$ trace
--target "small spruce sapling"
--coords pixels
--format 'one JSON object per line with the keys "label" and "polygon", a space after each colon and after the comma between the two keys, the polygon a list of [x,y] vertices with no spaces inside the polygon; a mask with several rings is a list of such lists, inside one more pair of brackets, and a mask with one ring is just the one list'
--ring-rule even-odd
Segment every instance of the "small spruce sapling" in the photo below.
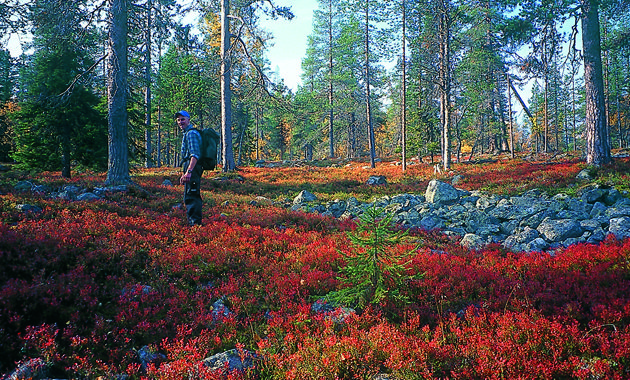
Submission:
{"label": "small spruce sapling", "polygon": [[406,267],[415,249],[401,253],[396,251],[395,246],[404,242],[408,232],[399,230],[394,230],[392,226],[393,214],[387,213],[381,208],[370,207],[360,216],[356,231],[347,234],[355,249],[350,255],[340,251],[346,260],[346,265],[341,269],[341,273],[345,275],[339,278],[342,288],[329,294],[327,298],[334,303],[355,307],[363,308],[369,304],[377,304],[386,299],[407,302],[407,297],[399,290],[408,280],[420,278],[422,275],[410,275],[406,273]]}

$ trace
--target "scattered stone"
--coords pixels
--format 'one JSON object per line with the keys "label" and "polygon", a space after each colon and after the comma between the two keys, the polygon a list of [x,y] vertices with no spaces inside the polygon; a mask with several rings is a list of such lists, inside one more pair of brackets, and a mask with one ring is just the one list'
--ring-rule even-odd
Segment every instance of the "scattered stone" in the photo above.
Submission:
{"label": "scattered stone", "polygon": [[603,201],[606,196],[609,192],[605,189],[599,188],[594,188],[592,189],[583,191],[581,197],[582,201],[586,202],[587,203],[594,203],[599,201]]}
{"label": "scattered stone", "polygon": [[594,177],[591,175],[590,171],[592,171],[588,168],[586,168],[582,170],[577,174],[576,179],[581,180],[588,181],[593,180]]}
{"label": "scattered stone", "polygon": [[456,186],[461,185],[465,177],[462,175],[458,174],[454,176],[453,177],[451,180],[451,184],[452,186]]}
{"label": "scattered stone", "polygon": [[540,237],[535,239],[528,243],[523,244],[521,248],[522,252],[540,252],[544,251],[551,246],[542,238]]}
{"label": "scattered stone", "polygon": [[140,362],[142,370],[146,370],[149,364],[154,364],[155,366],[159,366],[159,364],[165,362],[167,359],[166,355],[158,352],[153,348],[149,346],[144,346],[139,350],[137,352],[138,358]]}
{"label": "scattered stone", "polygon": [[142,298],[142,296],[146,296],[156,292],[152,286],[146,285],[132,285],[122,289],[121,294],[123,296],[129,297],[135,301],[140,301]]}
{"label": "scattered stone", "polygon": [[29,191],[33,188],[33,184],[31,182],[27,181],[19,181],[14,187],[15,190],[19,192]]}
{"label": "scattered stone", "polygon": [[373,377],[373,380],[396,380],[396,378],[391,375],[387,374],[378,374]]}
{"label": "scattered stone", "polygon": [[56,198],[69,201],[73,201],[77,200],[77,194],[71,190],[63,190],[57,194],[56,197]]}
{"label": "scattered stone", "polygon": [[311,310],[317,314],[323,314],[325,318],[330,320],[335,323],[344,323],[347,318],[352,315],[356,314],[356,310],[350,308],[337,306],[332,303],[327,301],[323,299],[320,299],[311,305]]}
{"label": "scattered stone", "polygon": [[425,195],[427,202],[437,204],[451,204],[459,199],[459,193],[456,188],[449,184],[434,179],[429,182]]}
{"label": "scattered stone", "polygon": [[460,243],[463,247],[473,250],[476,250],[481,248],[486,245],[484,244],[486,243],[484,239],[480,236],[475,234],[470,233],[466,233],[468,234],[465,234]]}
{"label": "scattered stone", "polygon": [[323,299],[318,299],[318,300],[314,302],[311,306],[311,310],[316,313],[323,313],[330,312],[334,311],[335,307],[332,303],[327,301]]}
{"label": "scattered stone", "polygon": [[79,201],[88,201],[86,202],[99,200],[102,198],[101,197],[93,193],[89,192],[88,193],[84,193],[77,196],[76,200]]}
{"label": "scattered stone", "polygon": [[162,182],[162,186],[168,187],[172,187],[173,185],[172,181],[168,180],[170,179],[166,179]]}
{"label": "scattered stone", "polygon": [[251,201],[250,200],[250,205],[255,206],[269,206],[273,205],[273,201],[271,199],[261,196],[257,196],[256,198]]}
{"label": "scattered stone", "polygon": [[39,213],[44,212],[42,208],[38,206],[27,204],[20,204],[16,206],[17,210],[24,213]]}
{"label": "scattered stone", "polygon": [[622,239],[630,237],[630,217],[626,216],[621,216],[623,217],[614,218],[610,220],[609,233],[613,234],[617,239]]}
{"label": "scattered stone", "polygon": [[[353,198],[328,202],[324,206],[312,201],[303,204],[296,198],[291,206],[291,210],[300,210],[332,216],[344,220],[359,218],[368,207],[380,207],[393,214],[393,221],[406,228],[417,228],[427,230],[439,230],[448,236],[458,237],[461,244],[471,249],[480,249],[484,244],[496,243],[515,252],[544,251],[579,243],[599,244],[611,233],[620,238],[630,237],[630,200],[613,188],[590,188],[581,192],[579,199],[564,194],[558,194],[551,197],[539,189],[530,190],[519,196],[508,197],[461,190],[438,180],[431,180],[425,194],[403,194],[381,197],[370,202],[362,203]],[[614,204],[606,205],[614,200]]]}
{"label": "scattered stone", "polygon": [[117,185],[115,186],[111,186],[95,188],[93,191],[96,194],[100,196],[108,194],[124,192],[128,192],[128,186],[126,185]]}
{"label": "scattered stone", "polygon": [[15,371],[8,376],[7,380],[20,380],[25,379],[38,380],[42,380],[47,378],[48,370],[50,363],[48,363],[41,358],[34,358],[28,360],[17,367]]}
{"label": "scattered stone", "polygon": [[313,194],[306,190],[303,190],[294,198],[293,203],[295,205],[305,203],[313,202],[317,200],[317,197]]}
{"label": "scattered stone", "polygon": [[220,300],[215,301],[211,307],[210,310],[212,316],[214,321],[221,320],[222,320],[230,317],[234,315],[234,314],[224,303],[222,299],[218,299]]}
{"label": "scattered stone", "polygon": [[50,193],[51,191],[51,190],[48,186],[44,185],[33,185],[31,189],[31,190],[33,193],[42,194]]}
{"label": "scattered stone", "polygon": [[366,184],[369,185],[386,185],[387,183],[386,177],[381,175],[382,176],[370,176],[367,181]]}
{"label": "scattered stone", "polygon": [[261,359],[255,353],[247,350],[241,350],[234,349],[219,353],[207,358],[202,361],[204,365],[212,370],[226,370],[227,372],[232,371],[242,371],[249,368],[253,368],[255,366],[255,362]]}
{"label": "scattered stone", "polygon": [[546,240],[550,242],[560,242],[570,238],[575,238],[581,236],[584,231],[580,225],[579,221],[570,219],[552,219],[547,217],[540,224],[537,229]]}

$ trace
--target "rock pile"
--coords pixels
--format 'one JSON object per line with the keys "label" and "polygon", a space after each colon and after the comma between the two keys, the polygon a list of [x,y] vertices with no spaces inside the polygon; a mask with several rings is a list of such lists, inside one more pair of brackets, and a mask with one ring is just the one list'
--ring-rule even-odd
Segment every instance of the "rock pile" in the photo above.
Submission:
{"label": "rock pile", "polygon": [[[580,243],[598,244],[611,234],[620,239],[630,237],[630,199],[615,188],[605,188],[594,185],[583,189],[577,198],[562,194],[550,196],[539,190],[531,190],[519,196],[506,197],[462,190],[442,181],[431,180],[424,194],[403,194],[382,197],[371,202],[359,202],[356,198],[320,203],[315,195],[304,190],[286,206],[292,209],[318,213],[342,219],[358,218],[368,207],[379,207],[394,215],[394,221],[403,227],[430,230],[438,229],[448,235],[460,237],[462,245],[472,249],[479,249],[490,243],[499,243],[512,251],[545,251]],[[129,190],[125,186],[98,188],[89,190],[69,185],[56,191],[24,181],[15,186],[15,190],[38,192],[57,198],[76,201],[86,201],[101,199],[109,194]],[[388,183],[383,176],[371,178],[368,183],[372,185],[382,185]],[[22,212],[39,212],[38,206],[17,205]],[[259,196],[253,203],[267,205],[274,202]]]}
{"label": "rock pile", "polygon": [[616,189],[592,186],[581,191],[579,198],[558,194],[551,197],[539,190],[531,190],[519,196],[508,197],[484,194],[476,191],[471,192],[456,188],[450,184],[436,180],[431,180],[424,195],[404,194],[382,197],[370,203],[362,203],[353,198],[318,204],[315,196],[304,191],[295,198],[291,209],[318,213],[343,219],[359,217],[368,207],[379,207],[394,215],[394,221],[405,227],[429,230],[438,229],[448,235],[461,237],[461,244],[472,249],[478,249],[489,243],[499,243],[513,251],[545,251],[580,243],[600,243],[611,233],[620,239],[630,237],[630,200]]}

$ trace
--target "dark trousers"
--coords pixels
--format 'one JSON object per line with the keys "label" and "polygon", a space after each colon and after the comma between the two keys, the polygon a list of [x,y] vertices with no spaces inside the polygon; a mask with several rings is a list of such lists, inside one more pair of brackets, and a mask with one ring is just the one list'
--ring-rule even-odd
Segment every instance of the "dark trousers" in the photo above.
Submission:
{"label": "dark trousers", "polygon": [[[184,204],[186,208],[188,223],[190,225],[202,225],[202,210],[203,202],[201,196],[201,191],[200,187],[201,181],[201,177],[203,173],[203,169],[200,164],[195,166],[191,174],[190,182],[185,184],[184,193]],[[188,164],[187,162],[183,167],[184,172],[187,170]]]}

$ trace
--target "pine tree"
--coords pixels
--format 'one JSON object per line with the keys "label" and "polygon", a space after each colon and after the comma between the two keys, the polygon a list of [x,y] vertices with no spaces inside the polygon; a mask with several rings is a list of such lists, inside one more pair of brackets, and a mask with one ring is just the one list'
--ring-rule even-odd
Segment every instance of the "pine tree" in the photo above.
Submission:
{"label": "pine tree", "polygon": [[398,245],[404,243],[407,236],[406,232],[399,230],[394,230],[392,226],[393,214],[386,214],[384,210],[374,206],[366,210],[360,217],[356,231],[347,234],[355,250],[348,254],[341,252],[346,260],[346,265],[340,270],[344,276],[340,278],[343,288],[329,294],[329,300],[339,304],[362,308],[370,304],[379,304],[385,300],[406,302],[407,298],[401,290],[407,281],[419,277],[407,274],[407,266],[410,256],[416,251],[398,252]]}

